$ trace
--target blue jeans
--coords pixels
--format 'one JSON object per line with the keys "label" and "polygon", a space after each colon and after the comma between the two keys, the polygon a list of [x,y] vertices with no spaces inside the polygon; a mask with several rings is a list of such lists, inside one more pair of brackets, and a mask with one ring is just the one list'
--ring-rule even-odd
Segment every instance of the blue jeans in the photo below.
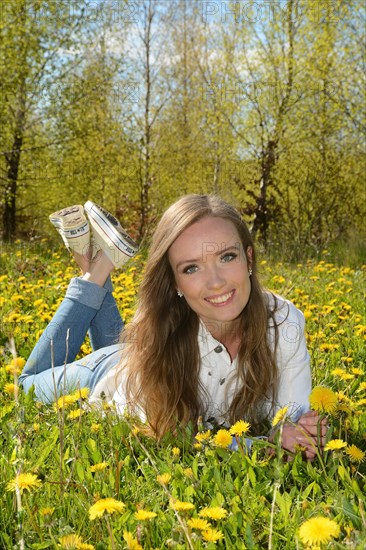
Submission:
{"label": "blue jeans", "polygon": [[[33,385],[37,399],[50,403],[60,396],[78,388],[87,387],[92,391],[101,378],[113,367],[117,365],[120,359],[121,346],[117,342],[123,326],[122,320],[112,293],[113,288],[109,278],[103,288],[95,284],[79,278],[74,278],[70,282],[66,295],[55,314],[52,320],[42,334],[31,354],[19,378],[19,382],[27,393]],[[94,353],[74,362],[88,331]]]}

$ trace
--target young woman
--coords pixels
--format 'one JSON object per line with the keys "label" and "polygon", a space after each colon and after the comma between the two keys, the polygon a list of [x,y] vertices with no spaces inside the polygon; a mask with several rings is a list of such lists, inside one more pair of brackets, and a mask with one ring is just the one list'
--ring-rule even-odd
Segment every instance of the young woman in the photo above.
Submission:
{"label": "young woman", "polygon": [[[250,422],[254,433],[259,435],[280,408],[288,406],[292,422],[283,426],[282,446],[292,452],[297,444],[305,447],[307,459],[313,459],[326,434],[325,421],[320,423],[317,414],[309,410],[308,398],[311,388],[309,358],[304,335],[304,316],[290,302],[263,289],[258,282],[254,246],[248,229],[235,209],[215,196],[187,195],[176,202],[164,213],[153,235],[134,320],[121,333],[120,344],[116,339],[123,326],[113,296],[109,275],[115,266],[120,267],[136,251],[136,247],[115,218],[89,201],[84,205],[92,227],[92,248],[90,242],[89,225],[80,206],[60,211],[50,217],[84,273],[81,278],[72,279],[64,300],[34,349],[20,378],[26,392],[34,384],[37,397],[49,401],[72,387],[90,387],[92,402],[102,397],[115,402],[119,411],[127,410],[145,419],[157,438],[178,425],[197,421],[200,416],[211,425],[228,425],[242,418]],[[81,360],[73,362],[88,330],[94,352]]]}

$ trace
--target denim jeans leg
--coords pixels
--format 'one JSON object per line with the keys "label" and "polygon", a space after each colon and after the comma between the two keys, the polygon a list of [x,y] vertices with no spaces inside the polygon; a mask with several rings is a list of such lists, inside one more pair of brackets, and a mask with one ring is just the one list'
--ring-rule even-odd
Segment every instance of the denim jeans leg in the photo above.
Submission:
{"label": "denim jeans leg", "polygon": [[119,339],[119,337],[124,325],[114,297],[112,293],[113,287],[109,277],[103,287],[108,291],[99,310],[97,312],[91,322],[89,330],[89,336],[93,350],[97,350],[101,348],[115,344]]}
{"label": "denim jeans leg", "polygon": [[95,284],[75,277],[70,283],[63,301],[60,305],[53,318],[40,337],[27,362],[19,379],[20,383],[27,375],[33,375],[50,369],[52,365],[57,366],[72,362],[78,353],[93,319],[101,307],[105,298],[110,291]]}
{"label": "denim jeans leg", "polygon": [[36,374],[28,374],[23,376],[22,383],[23,389],[26,393],[34,386],[35,397],[39,400],[48,403],[52,402],[62,395],[71,393],[78,389],[87,388],[92,392],[100,380],[105,377],[108,372],[119,364],[121,356],[122,348],[118,343],[114,345],[102,348],[82,358],[70,363],[45,370]]}

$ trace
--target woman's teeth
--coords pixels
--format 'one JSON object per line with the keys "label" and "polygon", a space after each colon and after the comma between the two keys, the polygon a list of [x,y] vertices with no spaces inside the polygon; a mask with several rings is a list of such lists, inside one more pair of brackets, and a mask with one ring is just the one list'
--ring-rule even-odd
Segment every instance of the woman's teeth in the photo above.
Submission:
{"label": "woman's teeth", "polygon": [[233,293],[233,291],[216,298],[206,298],[207,301],[214,304],[218,304],[226,302],[232,295]]}

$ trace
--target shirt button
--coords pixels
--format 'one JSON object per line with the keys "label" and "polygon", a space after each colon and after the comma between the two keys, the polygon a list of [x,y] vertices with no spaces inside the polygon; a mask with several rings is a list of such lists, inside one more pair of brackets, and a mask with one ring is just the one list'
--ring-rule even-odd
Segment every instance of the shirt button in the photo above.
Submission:
{"label": "shirt button", "polygon": [[212,374],[209,370],[208,375],[208,376],[212,376]]}
{"label": "shirt button", "polygon": [[221,353],[223,351],[223,347],[219,345],[218,346],[214,348],[214,351],[217,353]]}
{"label": "shirt button", "polygon": [[223,385],[226,379],[225,378],[221,378],[219,382],[221,384],[219,385]]}

